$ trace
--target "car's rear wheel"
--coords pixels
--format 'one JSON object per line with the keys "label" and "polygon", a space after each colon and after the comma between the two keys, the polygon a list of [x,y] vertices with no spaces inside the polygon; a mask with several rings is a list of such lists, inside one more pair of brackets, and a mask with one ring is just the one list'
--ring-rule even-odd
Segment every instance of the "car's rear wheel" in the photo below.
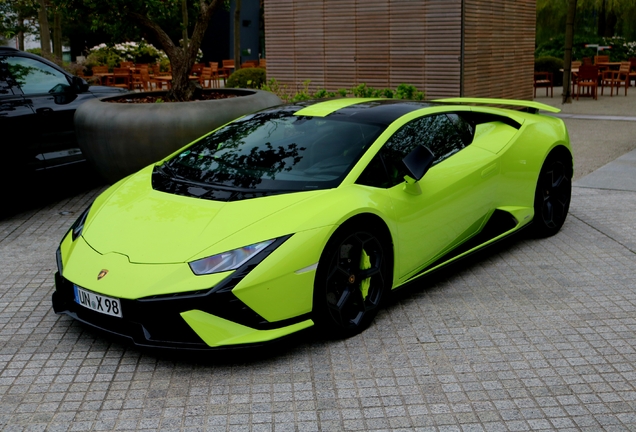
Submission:
{"label": "car's rear wheel", "polygon": [[387,248],[381,238],[374,234],[371,226],[350,226],[338,230],[329,242],[322,255],[318,266],[314,291],[314,318],[319,329],[328,337],[344,338],[354,335],[368,327],[375,317],[390,286],[389,257]]}
{"label": "car's rear wheel", "polygon": [[536,187],[534,207],[535,214],[533,222],[533,234],[537,237],[548,237],[557,233],[564,224],[569,208],[571,197],[572,159],[569,153],[563,149],[557,148],[550,153],[546,159],[540,172]]}

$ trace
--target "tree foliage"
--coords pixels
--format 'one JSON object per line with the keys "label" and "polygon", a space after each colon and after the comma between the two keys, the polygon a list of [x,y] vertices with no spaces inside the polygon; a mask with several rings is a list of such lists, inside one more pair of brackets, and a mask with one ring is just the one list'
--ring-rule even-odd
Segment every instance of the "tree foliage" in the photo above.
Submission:
{"label": "tree foliage", "polygon": [[[4,39],[19,38],[26,34],[35,34],[37,29],[31,20],[37,16],[37,0],[0,0],[0,39]],[[23,42],[20,47],[23,48]]]}
{"label": "tree foliage", "polygon": [[[195,60],[205,32],[213,14],[219,6],[223,4],[222,0],[195,0],[188,3],[183,0],[93,0],[53,0],[55,4],[63,8],[68,16],[91,21],[92,30],[104,30],[115,40],[139,39],[142,35],[154,45],[162,48],[170,60],[172,68],[172,88],[168,98],[181,101],[191,100],[195,92],[195,85],[189,81],[188,77]],[[184,33],[190,36],[180,44],[178,39],[183,39]],[[184,3],[188,13],[184,13]]]}
{"label": "tree foliage", "polygon": [[[630,40],[636,40],[636,1],[632,0],[578,0],[576,9],[575,34],[586,36],[607,37],[620,36]],[[565,35],[565,24],[568,4],[568,0],[537,0],[537,44],[546,43],[551,38]]]}

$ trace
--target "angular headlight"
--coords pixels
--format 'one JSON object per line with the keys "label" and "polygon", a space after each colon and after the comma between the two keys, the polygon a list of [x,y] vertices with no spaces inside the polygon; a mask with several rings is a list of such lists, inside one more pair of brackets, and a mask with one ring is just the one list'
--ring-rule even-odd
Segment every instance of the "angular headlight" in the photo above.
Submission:
{"label": "angular headlight", "polygon": [[71,227],[72,233],[72,239],[73,241],[82,234],[82,230],[83,230],[86,219],[92,205],[92,204],[88,206],[88,207],[80,216],[74,223]]}
{"label": "angular headlight", "polygon": [[272,239],[259,243],[247,246],[219,254],[194,261],[188,264],[195,275],[203,275],[223,272],[230,270],[234,270],[238,268],[267,247],[273,243],[276,239]]}

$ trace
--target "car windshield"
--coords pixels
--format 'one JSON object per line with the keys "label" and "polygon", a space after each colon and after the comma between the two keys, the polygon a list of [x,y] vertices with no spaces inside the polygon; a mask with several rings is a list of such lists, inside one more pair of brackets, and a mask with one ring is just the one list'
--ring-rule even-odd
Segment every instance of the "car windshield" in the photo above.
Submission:
{"label": "car windshield", "polygon": [[347,119],[332,119],[321,117],[297,116],[292,112],[281,110],[274,111],[270,110],[245,117],[214,132],[180,153],[163,165],[171,176],[177,180],[194,182],[203,185],[217,186],[259,191],[294,191],[324,189],[337,186],[361,156],[379,135],[384,127],[376,124],[360,123]]}

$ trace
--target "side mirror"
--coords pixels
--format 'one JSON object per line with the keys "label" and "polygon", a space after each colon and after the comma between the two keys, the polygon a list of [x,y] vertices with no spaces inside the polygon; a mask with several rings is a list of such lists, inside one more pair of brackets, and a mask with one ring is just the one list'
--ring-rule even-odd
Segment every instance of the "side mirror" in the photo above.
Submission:
{"label": "side mirror", "polygon": [[78,93],[82,93],[88,91],[89,86],[87,82],[82,78],[77,76],[73,76],[71,84],[74,91]]}
{"label": "side mirror", "polygon": [[432,165],[435,159],[435,155],[425,146],[419,145],[413,149],[402,161],[407,170],[408,174],[405,178],[408,184],[415,181],[419,181],[425,174]]}

